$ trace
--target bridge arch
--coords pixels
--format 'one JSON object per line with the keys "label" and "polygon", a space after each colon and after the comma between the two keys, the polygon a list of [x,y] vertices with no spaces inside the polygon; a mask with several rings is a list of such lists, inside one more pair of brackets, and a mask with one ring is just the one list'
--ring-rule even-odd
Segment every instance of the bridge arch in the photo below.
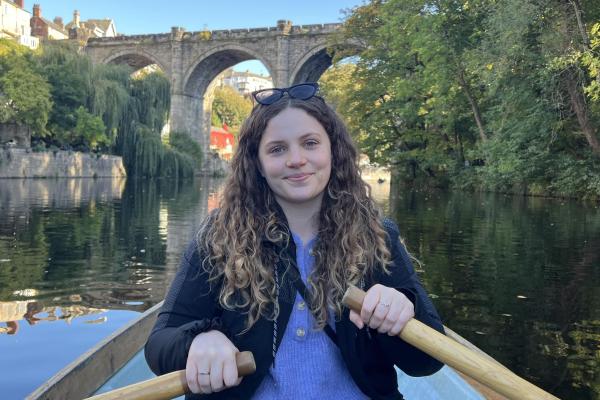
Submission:
{"label": "bridge arch", "polygon": [[271,63],[258,51],[232,43],[224,43],[211,48],[201,54],[192,62],[179,83],[175,82],[176,89],[171,95],[171,115],[173,123],[171,127],[173,131],[182,131],[187,132],[201,144],[202,148],[208,149],[209,145],[213,94],[214,88],[211,84],[219,73],[241,62],[254,59],[260,60],[272,76],[273,70]]}
{"label": "bridge arch", "polygon": [[320,77],[332,64],[332,57],[328,51],[328,46],[325,44],[321,44],[316,46],[306,53],[297,63],[290,76],[291,84],[296,84],[304,82],[316,82]]}
{"label": "bridge arch", "polygon": [[274,72],[273,68],[265,57],[252,49],[232,43],[226,43],[210,49],[197,58],[191,65],[186,72],[183,79],[183,93],[189,96],[203,97],[209,85],[217,76],[221,72],[241,62],[255,59],[261,62],[265,66],[272,77]]}
{"label": "bridge arch", "polygon": [[322,43],[315,46],[300,58],[294,67],[290,75],[290,85],[306,82],[317,82],[326,70],[333,65],[332,61],[335,52],[342,49],[349,54],[359,54],[363,47],[357,43],[347,42],[334,44],[328,43]]}
{"label": "bridge arch", "polygon": [[101,63],[106,64],[112,63],[115,64],[126,64],[138,70],[152,64],[156,64],[168,77],[170,75],[170,71],[157,57],[150,53],[141,49],[131,50],[130,48],[125,50],[119,51],[111,54],[102,60]]}

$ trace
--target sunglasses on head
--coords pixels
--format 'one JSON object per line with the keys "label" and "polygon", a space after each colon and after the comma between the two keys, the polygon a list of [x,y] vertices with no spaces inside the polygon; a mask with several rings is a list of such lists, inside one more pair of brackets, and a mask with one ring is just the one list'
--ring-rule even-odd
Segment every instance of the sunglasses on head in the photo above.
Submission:
{"label": "sunglasses on head", "polygon": [[288,88],[272,88],[259,90],[252,93],[253,96],[257,103],[264,105],[271,105],[283,97],[286,92],[289,97],[302,100],[307,100],[316,95],[319,87],[317,83],[302,83],[300,84],[294,85]]}

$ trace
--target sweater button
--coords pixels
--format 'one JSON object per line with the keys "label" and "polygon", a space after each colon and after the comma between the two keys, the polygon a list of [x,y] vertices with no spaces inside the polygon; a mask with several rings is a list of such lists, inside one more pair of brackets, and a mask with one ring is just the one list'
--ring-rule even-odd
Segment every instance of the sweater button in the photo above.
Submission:
{"label": "sweater button", "polygon": [[306,303],[304,301],[300,301],[297,306],[297,309],[300,310],[304,310],[306,307]]}
{"label": "sweater button", "polygon": [[296,331],[296,335],[299,337],[304,337],[305,335],[305,330],[302,328],[298,328]]}

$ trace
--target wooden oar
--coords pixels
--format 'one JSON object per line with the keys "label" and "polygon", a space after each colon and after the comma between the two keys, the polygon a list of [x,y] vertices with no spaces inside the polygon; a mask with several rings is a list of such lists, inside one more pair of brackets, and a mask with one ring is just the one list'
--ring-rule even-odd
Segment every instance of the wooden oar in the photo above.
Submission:
{"label": "wooden oar", "polygon": [[[165,400],[183,395],[189,391],[184,370],[180,370],[118,389],[88,398],[88,400]],[[255,362],[251,352],[241,352],[236,354],[236,362],[239,376],[246,376],[255,372],[256,368]]]}
{"label": "wooden oar", "polygon": [[[559,399],[516,375],[498,363],[490,360],[476,353],[417,320],[412,318],[406,325],[398,336],[406,342],[421,350],[431,356],[483,384],[512,400],[557,400]],[[342,300],[346,306],[359,313],[366,293],[352,285],[346,292]]]}

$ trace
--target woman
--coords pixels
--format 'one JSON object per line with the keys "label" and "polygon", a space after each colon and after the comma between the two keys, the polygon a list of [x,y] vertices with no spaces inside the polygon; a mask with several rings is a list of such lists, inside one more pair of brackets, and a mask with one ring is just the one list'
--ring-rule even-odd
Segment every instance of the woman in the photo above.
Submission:
{"label": "woman", "polygon": [[[317,94],[318,84],[306,83],[283,89],[268,89],[254,93],[257,104],[241,128],[238,147],[219,209],[208,216],[196,239],[187,249],[146,347],[146,359],[157,375],[185,368],[189,388],[195,393],[213,394],[209,398],[243,398],[264,399],[289,398],[400,399],[394,365],[414,376],[431,374],[441,368],[440,363],[396,337],[412,316],[440,331],[443,325],[416,276],[393,221],[382,218],[369,195],[369,188],[361,179],[357,161],[357,152],[344,125],[332,109]],[[340,300],[349,284],[357,285],[368,291],[360,314],[344,309]],[[238,380],[234,355],[239,351],[252,351],[258,368],[254,374]]]}

